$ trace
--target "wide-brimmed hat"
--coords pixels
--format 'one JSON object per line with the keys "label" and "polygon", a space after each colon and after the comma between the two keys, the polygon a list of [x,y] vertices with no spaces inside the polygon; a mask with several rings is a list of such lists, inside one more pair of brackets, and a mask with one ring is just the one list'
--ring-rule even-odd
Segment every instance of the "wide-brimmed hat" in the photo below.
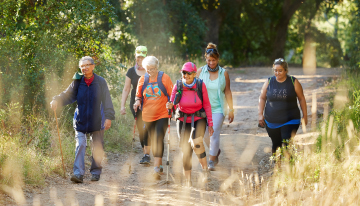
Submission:
{"label": "wide-brimmed hat", "polygon": [[147,50],[146,46],[137,46],[135,51],[136,57],[141,56],[146,57],[147,55]]}
{"label": "wide-brimmed hat", "polygon": [[183,66],[181,70],[182,71],[193,72],[197,72],[197,69],[195,64],[191,62],[186,62]]}

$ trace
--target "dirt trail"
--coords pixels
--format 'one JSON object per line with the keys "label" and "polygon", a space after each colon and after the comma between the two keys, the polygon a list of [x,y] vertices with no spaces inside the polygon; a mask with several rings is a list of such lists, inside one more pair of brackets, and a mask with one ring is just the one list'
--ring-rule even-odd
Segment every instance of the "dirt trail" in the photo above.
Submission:
{"label": "dirt trail", "polygon": [[[201,170],[197,158],[193,154],[193,187],[187,188],[181,186],[182,174],[182,162],[174,121],[171,126],[170,171],[172,183],[168,185],[162,184],[166,177],[166,167],[161,181],[152,180],[150,175],[154,167],[146,167],[138,164],[141,156],[141,147],[137,139],[134,158],[130,158],[130,154],[119,155],[113,154],[109,155],[99,182],[91,182],[87,169],[84,184],[72,184],[69,179],[56,178],[49,181],[47,187],[35,194],[27,194],[28,205],[67,205],[101,205],[102,201],[106,205],[150,205],[154,204],[175,205],[219,205],[224,204],[229,205],[242,204],[239,181],[233,181],[241,178],[241,174],[256,175],[267,178],[272,174],[267,162],[271,141],[265,130],[257,127],[257,107],[260,90],[264,82],[272,73],[271,68],[243,68],[230,70],[231,86],[233,94],[235,114],[235,121],[230,124],[225,120],[221,136],[221,150],[220,161],[217,171],[211,172],[211,181],[206,185],[197,182]],[[334,69],[317,69],[317,75],[304,75],[301,68],[290,68],[290,74],[298,78],[303,87],[308,105],[308,113],[309,119],[308,130],[310,129],[312,92],[316,91],[318,95],[318,113],[321,114],[323,109],[323,99],[330,91],[324,87],[324,83],[340,72]],[[305,136],[300,128],[295,141],[302,142]],[[129,164],[133,166],[129,174]],[[163,164],[166,160],[166,152],[163,161]]]}

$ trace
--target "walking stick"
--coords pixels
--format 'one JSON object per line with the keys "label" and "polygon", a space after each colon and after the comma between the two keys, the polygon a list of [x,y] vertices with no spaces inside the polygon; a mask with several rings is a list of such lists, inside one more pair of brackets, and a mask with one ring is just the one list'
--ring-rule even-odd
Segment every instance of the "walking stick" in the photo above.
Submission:
{"label": "walking stick", "polygon": [[167,185],[169,183],[168,179],[169,173],[169,155],[170,139],[170,125],[171,113],[171,109],[169,109],[168,112],[169,117],[168,122],[168,139],[167,144],[168,142],[167,153],[167,161],[166,163],[167,167],[167,172],[166,181]]}
{"label": "walking stick", "polygon": [[[133,131],[132,146],[131,157],[133,157],[134,144],[135,140],[135,135],[136,123],[137,119],[136,112],[135,113],[135,117],[134,122],[133,126],[134,124],[133,129],[134,127]],[[131,162],[130,160],[129,169],[129,175],[131,172]]]}
{"label": "walking stick", "polygon": [[60,148],[62,159],[62,163],[64,175],[65,178],[65,170],[63,158],[63,154],[62,150],[61,141],[60,134],[59,130],[57,117],[56,112],[56,110],[54,110],[55,117],[56,121],[57,129],[59,140]]}

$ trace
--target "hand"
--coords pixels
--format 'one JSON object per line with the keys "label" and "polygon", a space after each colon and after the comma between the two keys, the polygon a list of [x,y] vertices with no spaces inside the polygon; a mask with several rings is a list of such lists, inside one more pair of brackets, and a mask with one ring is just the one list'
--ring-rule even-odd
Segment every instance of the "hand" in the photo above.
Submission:
{"label": "hand", "polygon": [[212,136],[214,132],[213,127],[211,126],[208,127],[209,135],[210,136]]}
{"label": "hand", "polygon": [[107,119],[106,119],[104,124],[105,128],[105,130],[108,130],[111,126],[111,120]]}
{"label": "hand", "polygon": [[[307,125],[308,121],[307,116],[306,116],[302,118],[304,120],[305,126]],[[302,122],[302,121],[301,120],[301,122]]]}
{"label": "hand", "polygon": [[126,114],[126,110],[125,107],[121,107],[120,113],[121,115],[125,115]]}
{"label": "hand", "polygon": [[228,116],[229,124],[233,122],[234,118],[234,112],[232,111],[231,110],[228,114]]}
{"label": "hand", "polygon": [[133,106],[134,111],[137,112],[138,108],[140,108],[141,104],[140,100],[136,100]]}
{"label": "hand", "polygon": [[51,108],[52,109],[55,111],[57,108],[57,103],[58,105],[57,101],[53,100],[53,102],[52,100],[50,104]]}
{"label": "hand", "polygon": [[168,110],[173,108],[173,103],[169,102],[167,102],[166,105],[166,107]]}
{"label": "hand", "polygon": [[258,122],[260,123],[257,123],[263,127],[265,127],[265,124],[264,117],[261,113],[258,117]]}

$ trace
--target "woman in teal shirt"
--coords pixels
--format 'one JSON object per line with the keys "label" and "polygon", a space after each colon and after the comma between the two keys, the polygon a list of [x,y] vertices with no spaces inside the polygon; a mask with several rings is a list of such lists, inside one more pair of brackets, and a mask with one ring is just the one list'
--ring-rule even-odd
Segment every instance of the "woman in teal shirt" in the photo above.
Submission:
{"label": "woman in teal shirt", "polygon": [[220,145],[220,134],[222,125],[227,113],[228,115],[229,124],[233,121],[234,117],[234,113],[232,95],[230,88],[230,80],[228,72],[224,69],[218,65],[220,55],[217,49],[215,44],[209,43],[205,51],[206,65],[198,69],[197,74],[198,77],[203,80],[207,88],[212,110],[213,120],[214,127],[213,125],[214,133],[210,138],[209,134],[207,129],[204,137],[209,150],[210,157],[209,158],[208,169],[214,171],[217,164],[219,162],[218,157],[221,151],[219,147]]}

